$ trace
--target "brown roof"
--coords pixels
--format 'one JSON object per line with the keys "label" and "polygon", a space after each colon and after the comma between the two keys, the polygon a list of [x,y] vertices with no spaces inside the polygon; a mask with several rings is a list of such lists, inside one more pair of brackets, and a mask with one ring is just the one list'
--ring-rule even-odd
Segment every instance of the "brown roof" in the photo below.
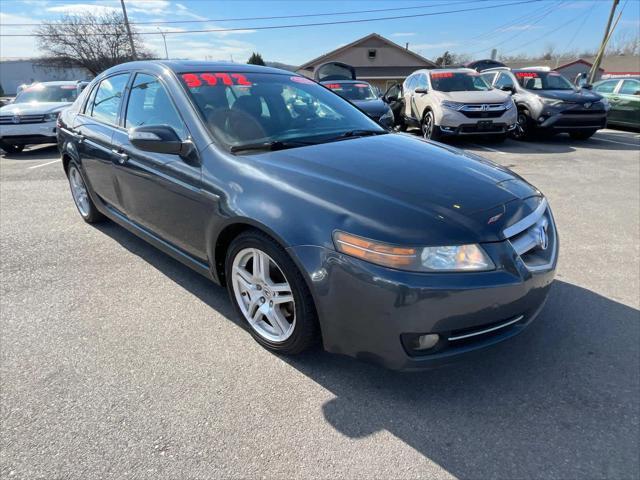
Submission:
{"label": "brown roof", "polygon": [[370,39],[375,38],[385,43],[390,46],[401,50],[413,56],[417,59],[425,63],[425,66],[430,66],[435,67],[435,63],[410,50],[399,45],[376,33],[372,33],[364,37],[358,39],[353,42],[326,53],[307,62],[299,67],[298,70],[305,69],[316,64],[321,63],[326,59],[334,55],[342,52],[361,43]]}

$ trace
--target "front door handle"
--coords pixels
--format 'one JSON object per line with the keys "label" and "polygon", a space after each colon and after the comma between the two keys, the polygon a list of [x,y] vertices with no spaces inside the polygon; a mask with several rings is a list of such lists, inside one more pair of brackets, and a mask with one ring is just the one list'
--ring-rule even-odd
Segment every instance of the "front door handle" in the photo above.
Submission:
{"label": "front door handle", "polygon": [[116,155],[118,163],[120,164],[124,164],[129,158],[129,156],[125,153],[119,150],[113,149],[112,148],[112,152],[115,156]]}

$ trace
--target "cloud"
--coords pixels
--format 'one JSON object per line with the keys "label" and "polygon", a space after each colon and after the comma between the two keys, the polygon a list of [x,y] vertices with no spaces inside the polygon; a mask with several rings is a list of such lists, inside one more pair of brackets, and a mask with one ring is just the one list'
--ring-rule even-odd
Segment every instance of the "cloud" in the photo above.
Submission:
{"label": "cloud", "polygon": [[523,25],[514,25],[497,30],[502,32],[515,31],[524,31],[529,30],[540,29],[544,27],[532,24],[527,24]]}
{"label": "cloud", "polygon": [[393,33],[389,36],[396,37],[405,37],[414,36],[417,34],[414,32],[396,32],[398,33]]}
{"label": "cloud", "polygon": [[438,43],[426,43],[409,45],[412,50],[427,50],[439,48],[447,48],[452,47],[459,46],[459,44],[454,42],[442,42]]}
{"label": "cloud", "polygon": [[[0,58],[18,58],[31,57],[37,55],[37,47],[35,37],[0,37]],[[15,27],[3,25],[9,23],[34,23],[34,18],[4,13],[0,12],[0,24],[3,24],[2,29],[3,34],[21,34],[30,33],[30,27]]]}
{"label": "cloud", "polygon": [[79,15],[89,13],[100,15],[108,14],[121,11],[120,8],[105,5],[95,4],[85,4],[79,3],[77,4],[64,4],[46,8],[46,11],[53,13],[72,14]]}

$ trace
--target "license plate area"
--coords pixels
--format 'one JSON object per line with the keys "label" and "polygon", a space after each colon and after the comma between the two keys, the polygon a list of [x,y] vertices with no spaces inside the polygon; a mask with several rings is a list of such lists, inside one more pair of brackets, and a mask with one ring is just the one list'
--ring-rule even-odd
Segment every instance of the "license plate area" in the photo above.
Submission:
{"label": "license plate area", "polygon": [[477,121],[477,129],[480,130],[488,130],[492,129],[493,125],[493,121],[489,120],[485,120],[481,121]]}

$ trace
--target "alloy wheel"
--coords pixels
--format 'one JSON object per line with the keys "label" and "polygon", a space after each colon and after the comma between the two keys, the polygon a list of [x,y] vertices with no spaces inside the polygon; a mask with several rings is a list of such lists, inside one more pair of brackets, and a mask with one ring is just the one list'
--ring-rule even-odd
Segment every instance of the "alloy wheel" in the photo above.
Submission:
{"label": "alloy wheel", "polygon": [[80,213],[84,217],[88,217],[90,212],[90,204],[87,190],[81,175],[77,168],[72,165],[69,170],[69,179],[72,195],[75,203]]}
{"label": "alloy wheel", "polygon": [[517,138],[523,138],[527,135],[528,123],[527,115],[523,112],[518,112],[516,127],[513,135]]}
{"label": "alloy wheel", "polygon": [[233,261],[231,275],[233,292],[238,305],[243,315],[253,330],[263,338],[269,341],[279,343],[290,337],[294,330],[296,321],[295,303],[291,286],[280,268],[273,259],[262,250],[255,248],[245,248],[237,253]]}
{"label": "alloy wheel", "polygon": [[427,139],[431,139],[432,135],[433,127],[433,119],[431,114],[427,113],[422,123],[422,133],[424,138]]}

